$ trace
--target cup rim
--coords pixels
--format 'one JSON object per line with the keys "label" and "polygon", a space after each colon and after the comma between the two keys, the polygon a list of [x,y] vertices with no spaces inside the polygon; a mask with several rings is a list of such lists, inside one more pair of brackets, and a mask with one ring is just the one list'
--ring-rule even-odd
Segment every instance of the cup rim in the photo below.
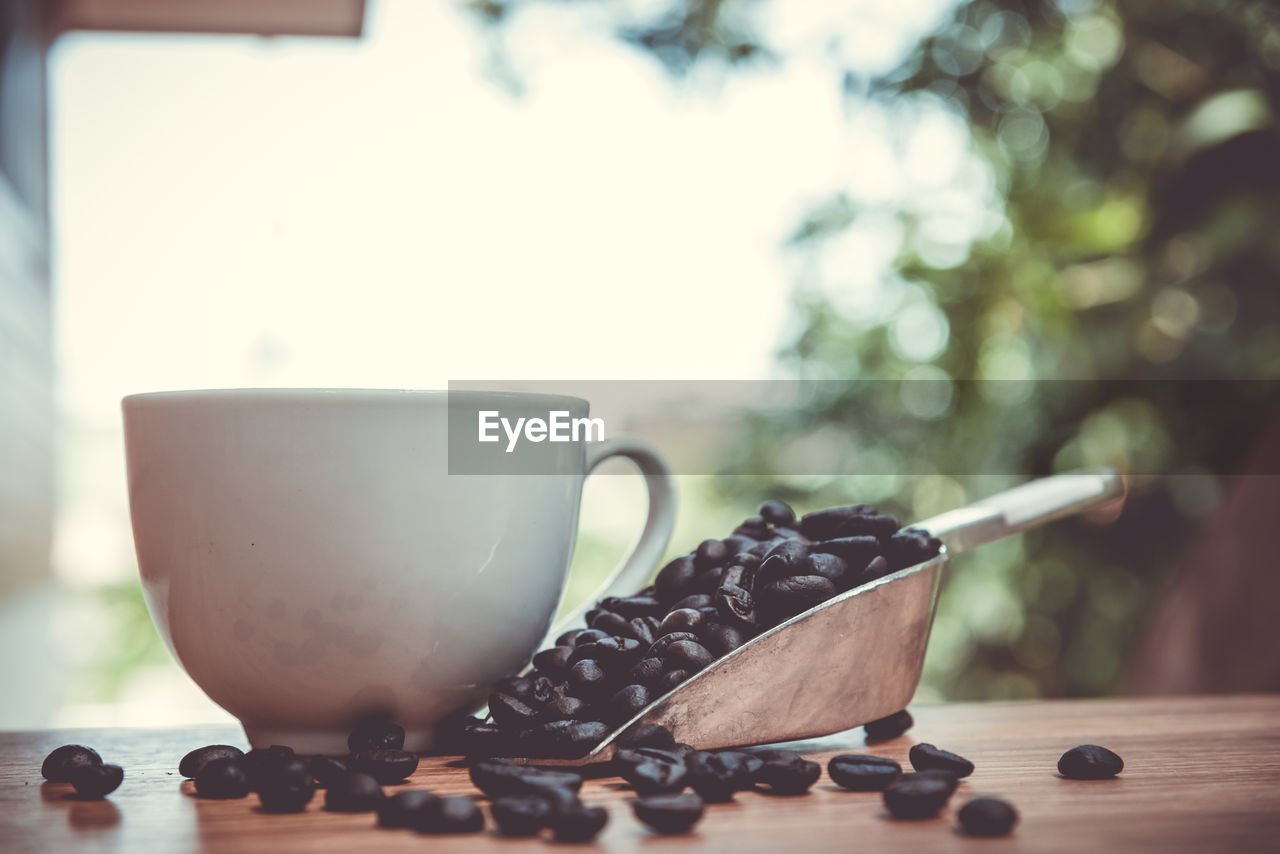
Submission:
{"label": "cup rim", "polygon": [[171,404],[194,405],[216,405],[240,402],[296,404],[425,404],[444,405],[452,399],[470,404],[489,401],[530,404],[542,401],[546,406],[589,409],[589,402],[582,398],[566,395],[512,391],[433,389],[400,389],[297,387],[248,387],[238,388],[167,390],[136,393],[124,396],[121,402],[123,408]]}

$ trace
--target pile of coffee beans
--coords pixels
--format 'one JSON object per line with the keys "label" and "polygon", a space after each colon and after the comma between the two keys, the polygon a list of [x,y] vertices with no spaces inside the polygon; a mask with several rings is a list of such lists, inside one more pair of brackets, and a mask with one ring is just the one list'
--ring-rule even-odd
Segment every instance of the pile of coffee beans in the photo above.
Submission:
{"label": "pile of coffee beans", "polygon": [[[657,699],[721,657],[782,622],[834,596],[938,555],[941,543],[920,529],[900,529],[897,519],[868,505],[831,508],[797,518],[791,507],[780,501],[768,501],[724,539],[710,539],[662,568],[651,585],[629,596],[604,598],[586,616],[587,627],[564,632],[552,647],[535,654],[530,672],[502,680],[489,698],[490,722],[472,719],[462,723],[460,748],[470,755],[572,758],[587,754],[601,739]],[[886,719],[884,733],[901,734],[903,722]]]}
{"label": "pile of coffee beans", "polygon": [[93,749],[80,745],[65,745],[55,749],[44,760],[41,770],[42,776],[51,783],[70,783],[79,797],[88,800],[101,799],[118,788],[123,780],[124,772],[120,765],[104,764],[100,755]]}

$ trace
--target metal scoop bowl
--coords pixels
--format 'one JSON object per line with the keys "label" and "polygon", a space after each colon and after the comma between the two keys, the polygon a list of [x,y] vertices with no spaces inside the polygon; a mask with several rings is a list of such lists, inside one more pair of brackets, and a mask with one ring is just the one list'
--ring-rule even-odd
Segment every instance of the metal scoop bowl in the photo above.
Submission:
{"label": "metal scoop bowl", "polygon": [[911,526],[924,529],[945,543],[940,554],[928,561],[893,573],[832,598],[780,624],[719,659],[648,706],[610,734],[588,754],[576,759],[513,759],[517,762],[547,766],[581,766],[611,760],[620,735],[637,724],[658,724],[669,730],[677,741],[705,749],[783,742],[832,734],[882,718],[906,707],[917,689],[942,579],[951,556],[1043,523],[1088,510],[1123,496],[1123,482],[1114,470],[1102,469],[1053,476],[1026,484]]}

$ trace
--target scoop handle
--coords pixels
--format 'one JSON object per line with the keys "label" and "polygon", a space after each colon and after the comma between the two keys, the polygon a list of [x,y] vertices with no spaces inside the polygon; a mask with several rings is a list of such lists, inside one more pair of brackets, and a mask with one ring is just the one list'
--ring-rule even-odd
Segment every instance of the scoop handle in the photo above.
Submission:
{"label": "scoop handle", "polygon": [[1124,494],[1123,480],[1113,468],[1099,468],[1061,474],[1033,481],[980,500],[968,506],[940,514],[913,526],[927,531],[944,542],[949,552],[958,553],[1063,517],[1080,513],[1119,498]]}

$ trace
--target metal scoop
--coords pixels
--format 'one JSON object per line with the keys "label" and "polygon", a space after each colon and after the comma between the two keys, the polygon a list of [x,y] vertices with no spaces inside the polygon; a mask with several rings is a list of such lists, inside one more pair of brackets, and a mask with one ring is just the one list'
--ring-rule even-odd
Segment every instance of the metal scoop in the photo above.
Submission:
{"label": "metal scoop", "polygon": [[1123,495],[1123,482],[1114,470],[1106,469],[1059,475],[1035,481],[913,525],[944,541],[942,552],[929,561],[893,573],[832,598],[776,626],[724,656],[648,706],[614,731],[586,756],[572,760],[518,759],[514,761],[542,765],[579,766],[611,760],[619,735],[636,724],[660,724],[669,730],[676,740],[703,749],[781,742],[832,734],[890,715],[906,707],[918,685],[942,577],[952,555],[1038,525],[1097,506]]}

